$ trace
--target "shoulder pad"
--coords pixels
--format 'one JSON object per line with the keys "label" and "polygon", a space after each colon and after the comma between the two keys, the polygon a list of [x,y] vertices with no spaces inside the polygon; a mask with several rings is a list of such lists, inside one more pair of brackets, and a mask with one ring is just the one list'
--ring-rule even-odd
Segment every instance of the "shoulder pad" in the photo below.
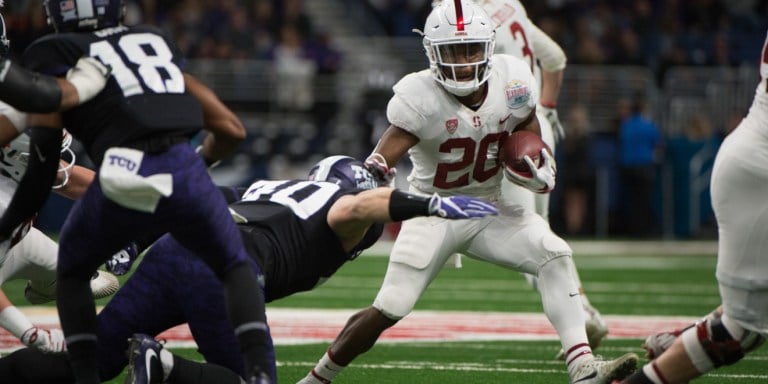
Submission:
{"label": "shoulder pad", "polygon": [[402,102],[419,114],[423,116],[429,116],[436,112],[439,108],[439,98],[431,96],[426,98],[425,95],[435,95],[442,91],[439,84],[435,82],[428,69],[418,72],[409,74],[404,77],[393,86],[393,90],[396,96],[400,98]]}

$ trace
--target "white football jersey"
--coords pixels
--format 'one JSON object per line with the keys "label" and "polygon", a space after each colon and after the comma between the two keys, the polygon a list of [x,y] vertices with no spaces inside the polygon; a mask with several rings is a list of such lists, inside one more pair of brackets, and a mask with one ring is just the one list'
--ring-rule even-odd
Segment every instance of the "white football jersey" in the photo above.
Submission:
{"label": "white football jersey", "polygon": [[443,89],[434,79],[428,69],[407,75],[393,87],[394,95],[388,104],[387,116],[390,123],[405,130],[419,138],[420,142],[409,150],[413,168],[408,179],[412,186],[425,193],[438,192],[445,195],[462,194],[492,198],[497,197],[501,176],[498,160],[498,145],[501,139],[529,116],[534,109],[538,98],[538,90],[528,64],[513,56],[497,54],[490,59],[490,76],[488,80],[488,94],[480,107],[475,111],[461,104],[456,97]]}
{"label": "white football jersey", "polygon": [[481,2],[483,8],[490,17],[496,27],[495,49],[497,53],[509,54],[524,60],[528,65],[538,82],[541,78],[540,68],[537,64],[537,59],[531,38],[533,35],[533,23],[529,20],[525,8],[516,0],[485,0]]}
{"label": "white football jersey", "polygon": [[518,0],[482,0],[480,3],[495,25],[496,35],[495,49],[496,53],[502,53],[512,55],[526,61],[535,77],[540,88],[542,83],[542,69],[553,72],[564,69],[567,59],[561,47],[530,20],[524,7]]}

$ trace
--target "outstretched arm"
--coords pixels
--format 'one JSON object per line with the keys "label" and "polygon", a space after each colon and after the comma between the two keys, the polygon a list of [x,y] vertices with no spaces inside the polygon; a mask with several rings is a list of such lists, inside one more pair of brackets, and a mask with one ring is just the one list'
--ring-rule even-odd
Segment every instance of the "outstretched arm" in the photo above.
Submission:
{"label": "outstretched arm", "polygon": [[448,219],[457,219],[478,218],[499,213],[496,207],[486,201],[472,197],[460,196],[441,197],[437,193],[430,196],[417,195],[385,187],[381,187],[361,192],[356,195],[347,195],[340,198],[336,201],[329,211],[327,219],[328,223],[342,243],[345,250],[350,250],[362,239],[368,229],[372,224],[406,220],[417,216],[437,216]]}
{"label": "outstretched arm", "polygon": [[0,289],[0,326],[16,337],[20,339],[23,344],[37,348],[44,352],[62,352],[65,348],[63,332],[59,329],[55,329],[47,330],[35,327],[27,317],[16,307],[12,304],[2,289]]}
{"label": "outstretched arm", "polygon": [[[78,199],[82,195],[92,182],[95,176],[95,172],[92,170],[75,164],[69,172],[69,177],[67,182],[63,187],[53,190],[57,193],[72,200]],[[60,184],[63,180],[63,174],[58,171],[55,183]],[[62,163],[66,164],[63,160]]]}

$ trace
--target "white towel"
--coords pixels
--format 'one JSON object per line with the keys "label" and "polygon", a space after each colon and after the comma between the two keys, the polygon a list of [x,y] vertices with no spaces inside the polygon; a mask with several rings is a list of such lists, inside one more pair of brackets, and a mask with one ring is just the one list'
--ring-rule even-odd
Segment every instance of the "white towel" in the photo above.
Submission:
{"label": "white towel", "polygon": [[157,174],[147,177],[137,175],[145,154],[141,151],[129,148],[115,147],[106,151],[99,173],[99,181],[104,194],[111,200],[124,207],[153,214],[161,197],[168,197],[173,193],[172,174]]}

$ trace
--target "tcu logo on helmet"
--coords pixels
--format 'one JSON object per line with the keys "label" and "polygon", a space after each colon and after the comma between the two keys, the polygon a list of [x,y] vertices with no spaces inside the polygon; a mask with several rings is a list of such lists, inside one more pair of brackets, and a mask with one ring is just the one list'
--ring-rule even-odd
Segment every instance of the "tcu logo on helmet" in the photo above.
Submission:
{"label": "tcu logo on helmet", "polygon": [[372,189],[378,186],[372,174],[361,165],[359,164],[351,163],[350,166],[354,173],[354,179],[356,183],[356,187],[362,189]]}
{"label": "tcu logo on helmet", "polygon": [[116,26],[120,23],[125,11],[123,0],[44,0],[43,5],[48,19],[48,23],[53,26],[57,32],[90,31]]}

